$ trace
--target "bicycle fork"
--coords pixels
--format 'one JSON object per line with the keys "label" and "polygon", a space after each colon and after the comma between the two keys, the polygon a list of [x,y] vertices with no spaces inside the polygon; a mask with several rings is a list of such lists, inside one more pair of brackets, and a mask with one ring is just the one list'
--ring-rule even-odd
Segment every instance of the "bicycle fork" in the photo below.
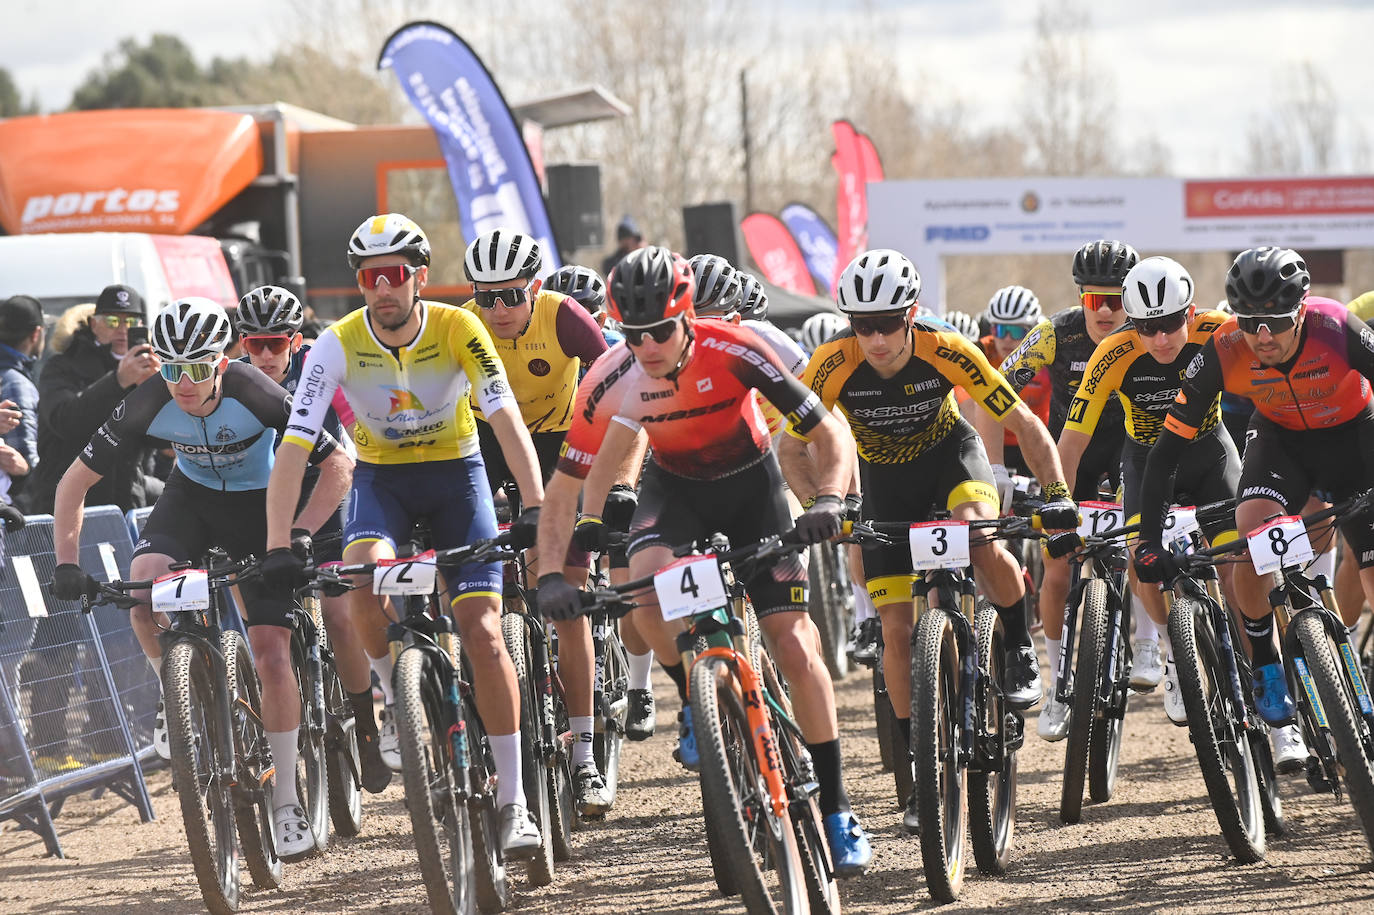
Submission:
{"label": "bicycle fork", "polygon": [[709,648],[697,656],[696,664],[708,658],[721,658],[729,664],[737,680],[757,758],[760,762],[764,784],[769,796],[769,804],[774,816],[780,818],[790,809],[777,740],[765,709],[764,688],[758,674],[745,656],[732,647],[717,646]]}

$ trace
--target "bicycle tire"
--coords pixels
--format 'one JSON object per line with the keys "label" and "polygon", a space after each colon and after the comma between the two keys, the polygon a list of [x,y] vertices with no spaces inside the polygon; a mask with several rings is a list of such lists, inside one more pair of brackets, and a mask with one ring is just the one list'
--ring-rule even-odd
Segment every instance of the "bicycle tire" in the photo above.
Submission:
{"label": "bicycle tire", "polygon": [[527,862],[527,881],[532,886],[544,886],[552,883],[554,870],[554,848],[551,832],[551,801],[544,761],[537,751],[537,741],[542,728],[542,702],[534,686],[529,665],[529,638],[524,615],[517,611],[503,613],[501,622],[504,641],[514,667],[520,700],[520,720],[522,779],[528,809],[533,816],[541,836],[541,843],[537,854]]}
{"label": "bicycle tire", "polygon": [[1288,830],[1276,772],[1274,768],[1272,749],[1266,735],[1253,730],[1248,734],[1252,758],[1255,763],[1255,771],[1260,787],[1260,798],[1267,836],[1280,837],[1287,835]]}
{"label": "bicycle tire", "polygon": [[1372,852],[1374,854],[1374,775],[1359,732],[1360,720],[1353,710],[1348,682],[1334,656],[1329,635],[1323,621],[1316,611],[1300,612],[1290,623],[1303,654],[1325,711],[1342,773],[1341,777]]}
{"label": "bicycle tire", "polygon": [[809,908],[812,915],[838,915],[841,911],[838,886],[816,799],[812,797],[798,807],[794,805],[792,819]]}
{"label": "bicycle tire", "polygon": [[555,734],[561,743],[553,766],[546,768],[547,787],[550,799],[550,831],[553,844],[554,861],[561,862],[572,859],[572,848],[571,834],[577,823],[577,816],[571,766],[571,746],[563,742],[563,735],[569,735],[574,739],[565,703],[558,687],[555,687],[554,706]]}
{"label": "bicycle tire", "polygon": [[1060,818],[1063,823],[1074,824],[1081,819],[1084,790],[1091,749],[1092,732],[1098,725],[1096,721],[1098,688],[1102,674],[1102,664],[1105,658],[1107,632],[1106,581],[1090,577],[1085,583],[1079,617],[1081,625],[1074,671],[1074,687],[1066,746],[1063,781],[1061,789]]}
{"label": "bicycle tire", "polygon": [[918,808],[921,816],[920,841],[923,869],[931,896],[943,902],[952,902],[959,896],[965,872],[965,840],[967,828],[965,772],[957,762],[962,716],[959,686],[959,652],[951,619],[944,609],[933,606],[920,617],[914,635],[912,662],[912,740]]}
{"label": "bicycle tire", "polygon": [[325,666],[326,733],[325,737],[329,813],[335,833],[346,838],[359,835],[362,823],[361,763],[357,744],[355,715],[332,662],[328,661]]}
{"label": "bicycle tire", "polygon": [[424,649],[412,646],[402,652],[394,670],[396,724],[401,755],[406,807],[412,827],[417,855],[431,911],[445,915],[468,915],[476,910],[476,891],[472,831],[467,804],[457,803],[449,743],[449,714],[437,671],[429,669],[432,662]]}
{"label": "bicycle tire", "polygon": [[167,650],[162,667],[166,721],[170,740],[172,780],[178,798],[193,867],[207,909],[216,915],[236,912],[240,893],[238,846],[236,842],[231,788],[218,782],[215,773],[223,768],[217,756],[221,743],[218,733],[220,719],[216,716],[215,679],[204,658],[190,641],[179,641]]}
{"label": "bicycle tire", "polygon": [[839,587],[847,584],[847,579],[841,582],[839,564],[836,560],[834,550],[844,548],[829,543],[815,544],[810,548],[808,614],[819,634],[823,659],[829,674],[833,680],[842,680],[850,671],[850,663],[846,649],[846,643],[853,619],[852,597],[848,602]]}
{"label": "bicycle tire", "polygon": [[[325,740],[324,722],[313,723],[313,698],[315,688],[308,658],[303,654],[303,642],[293,636],[291,643],[291,661],[299,702],[297,768],[296,773],[297,793],[311,828],[314,844],[313,850],[290,859],[298,860],[326,851],[329,837],[329,809],[328,768]],[[319,673],[323,679],[323,662]],[[324,685],[322,681],[319,686],[323,694]]]}
{"label": "bicycle tire", "polygon": [[[500,847],[499,826],[499,812],[494,791],[488,790],[495,767],[485,730],[473,702],[464,700],[463,709],[468,737],[469,759],[468,783],[471,793],[467,804],[471,829],[476,879],[476,896],[479,912],[490,913],[505,911],[510,905],[512,897],[505,860]],[[470,678],[470,671],[464,668],[465,679]]]}
{"label": "bicycle tire", "polygon": [[886,686],[882,668],[883,654],[880,645],[872,673],[874,705],[874,718],[882,770],[891,772],[894,767],[895,747],[901,745],[905,742],[901,737],[899,728],[896,724],[896,718]]}
{"label": "bicycle tire", "polygon": [[[1004,875],[1010,861],[1015,831],[1017,780],[1017,761],[1015,751],[1006,752],[1002,771],[993,773],[970,771],[968,777],[969,832],[976,864],[980,872],[994,876]],[[1005,739],[1005,723],[1008,712],[1001,689],[1005,653],[1003,628],[995,610],[983,600],[977,610],[977,628],[980,655],[989,681],[983,715],[989,734],[998,734]]]}
{"label": "bicycle tire", "polygon": [[599,728],[594,735],[593,756],[605,782],[612,807],[618,792],[620,763],[628,714],[628,662],[616,628],[608,623],[603,644],[603,678],[600,706],[597,710]]}
{"label": "bicycle tire", "polygon": [[722,826],[718,839],[734,873],[736,886],[747,911],[754,915],[807,912],[808,899],[796,837],[788,810],[780,818],[773,815],[762,786],[761,762],[756,758],[747,717],[735,689],[735,678],[725,659],[708,658],[693,665],[691,681],[691,707],[700,760],[700,778],[704,806],[711,808],[714,821]]}
{"label": "bicycle tire", "polygon": [[[1109,704],[1103,706],[1101,716],[1094,724],[1089,747],[1088,786],[1090,800],[1095,803],[1105,803],[1111,799],[1116,783],[1121,745],[1123,740],[1125,715],[1131,692],[1127,683],[1128,670],[1127,657],[1128,647],[1125,615],[1122,611],[1116,643],[1108,648],[1113,654],[1117,662],[1115,666],[1117,680],[1112,687],[1112,696],[1121,706],[1116,708]],[[1112,610],[1108,607],[1108,633]],[[1102,670],[1104,675],[1109,666],[1103,662]]]}
{"label": "bicycle tire", "polygon": [[225,661],[229,694],[248,704],[248,709],[234,708],[232,714],[235,731],[235,751],[238,756],[239,771],[247,773],[249,786],[262,785],[257,801],[249,801],[241,794],[235,796],[235,816],[243,858],[255,886],[265,889],[275,889],[280,886],[283,871],[282,862],[277,854],[273,829],[274,808],[272,794],[275,778],[269,783],[263,779],[263,761],[270,753],[260,718],[261,702],[260,684],[244,638],[236,629],[221,632],[221,648]]}
{"label": "bicycle tire", "polygon": [[1205,609],[1192,599],[1176,598],[1168,619],[1168,632],[1173,648],[1175,668],[1187,715],[1190,734],[1218,824],[1233,855],[1243,864],[1263,860],[1266,850],[1266,837],[1260,790],[1248,735],[1238,726],[1224,690],[1229,690],[1229,675],[1225,671]]}

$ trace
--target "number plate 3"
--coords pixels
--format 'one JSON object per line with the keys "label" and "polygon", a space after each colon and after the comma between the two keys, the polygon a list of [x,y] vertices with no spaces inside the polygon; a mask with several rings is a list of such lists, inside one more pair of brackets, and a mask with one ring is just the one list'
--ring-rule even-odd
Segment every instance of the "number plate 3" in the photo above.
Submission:
{"label": "number plate 3", "polygon": [[945,568],[963,568],[970,563],[969,529],[967,522],[957,521],[916,522],[909,528],[909,542],[914,570]]}

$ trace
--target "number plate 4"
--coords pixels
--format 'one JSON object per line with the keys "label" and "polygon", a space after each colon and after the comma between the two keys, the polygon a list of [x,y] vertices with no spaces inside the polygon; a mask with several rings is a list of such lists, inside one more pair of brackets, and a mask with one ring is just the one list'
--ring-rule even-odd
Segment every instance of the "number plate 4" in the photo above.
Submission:
{"label": "number plate 4", "polygon": [[712,611],[726,605],[727,599],[723,578],[717,557],[713,553],[704,555],[684,557],[658,571],[654,578],[654,586],[664,620],[672,620]]}

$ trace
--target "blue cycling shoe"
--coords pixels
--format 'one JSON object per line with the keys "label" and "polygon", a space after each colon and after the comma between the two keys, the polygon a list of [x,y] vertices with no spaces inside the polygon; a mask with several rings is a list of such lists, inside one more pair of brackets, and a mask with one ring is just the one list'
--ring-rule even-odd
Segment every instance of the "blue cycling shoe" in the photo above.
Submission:
{"label": "blue cycling shoe", "polygon": [[685,708],[679,712],[679,740],[678,747],[674,750],[673,757],[687,769],[694,772],[699,771],[700,764],[699,755],[695,739],[691,710]]}
{"label": "blue cycling shoe", "polygon": [[850,810],[843,810],[824,816],[824,829],[833,860],[836,876],[843,878],[861,875],[872,861],[873,851],[867,835]]}
{"label": "blue cycling shoe", "polygon": [[1282,725],[1292,720],[1296,712],[1294,703],[1288,691],[1284,669],[1280,663],[1272,663],[1257,668],[1254,673],[1254,693],[1259,714],[1270,725]]}

